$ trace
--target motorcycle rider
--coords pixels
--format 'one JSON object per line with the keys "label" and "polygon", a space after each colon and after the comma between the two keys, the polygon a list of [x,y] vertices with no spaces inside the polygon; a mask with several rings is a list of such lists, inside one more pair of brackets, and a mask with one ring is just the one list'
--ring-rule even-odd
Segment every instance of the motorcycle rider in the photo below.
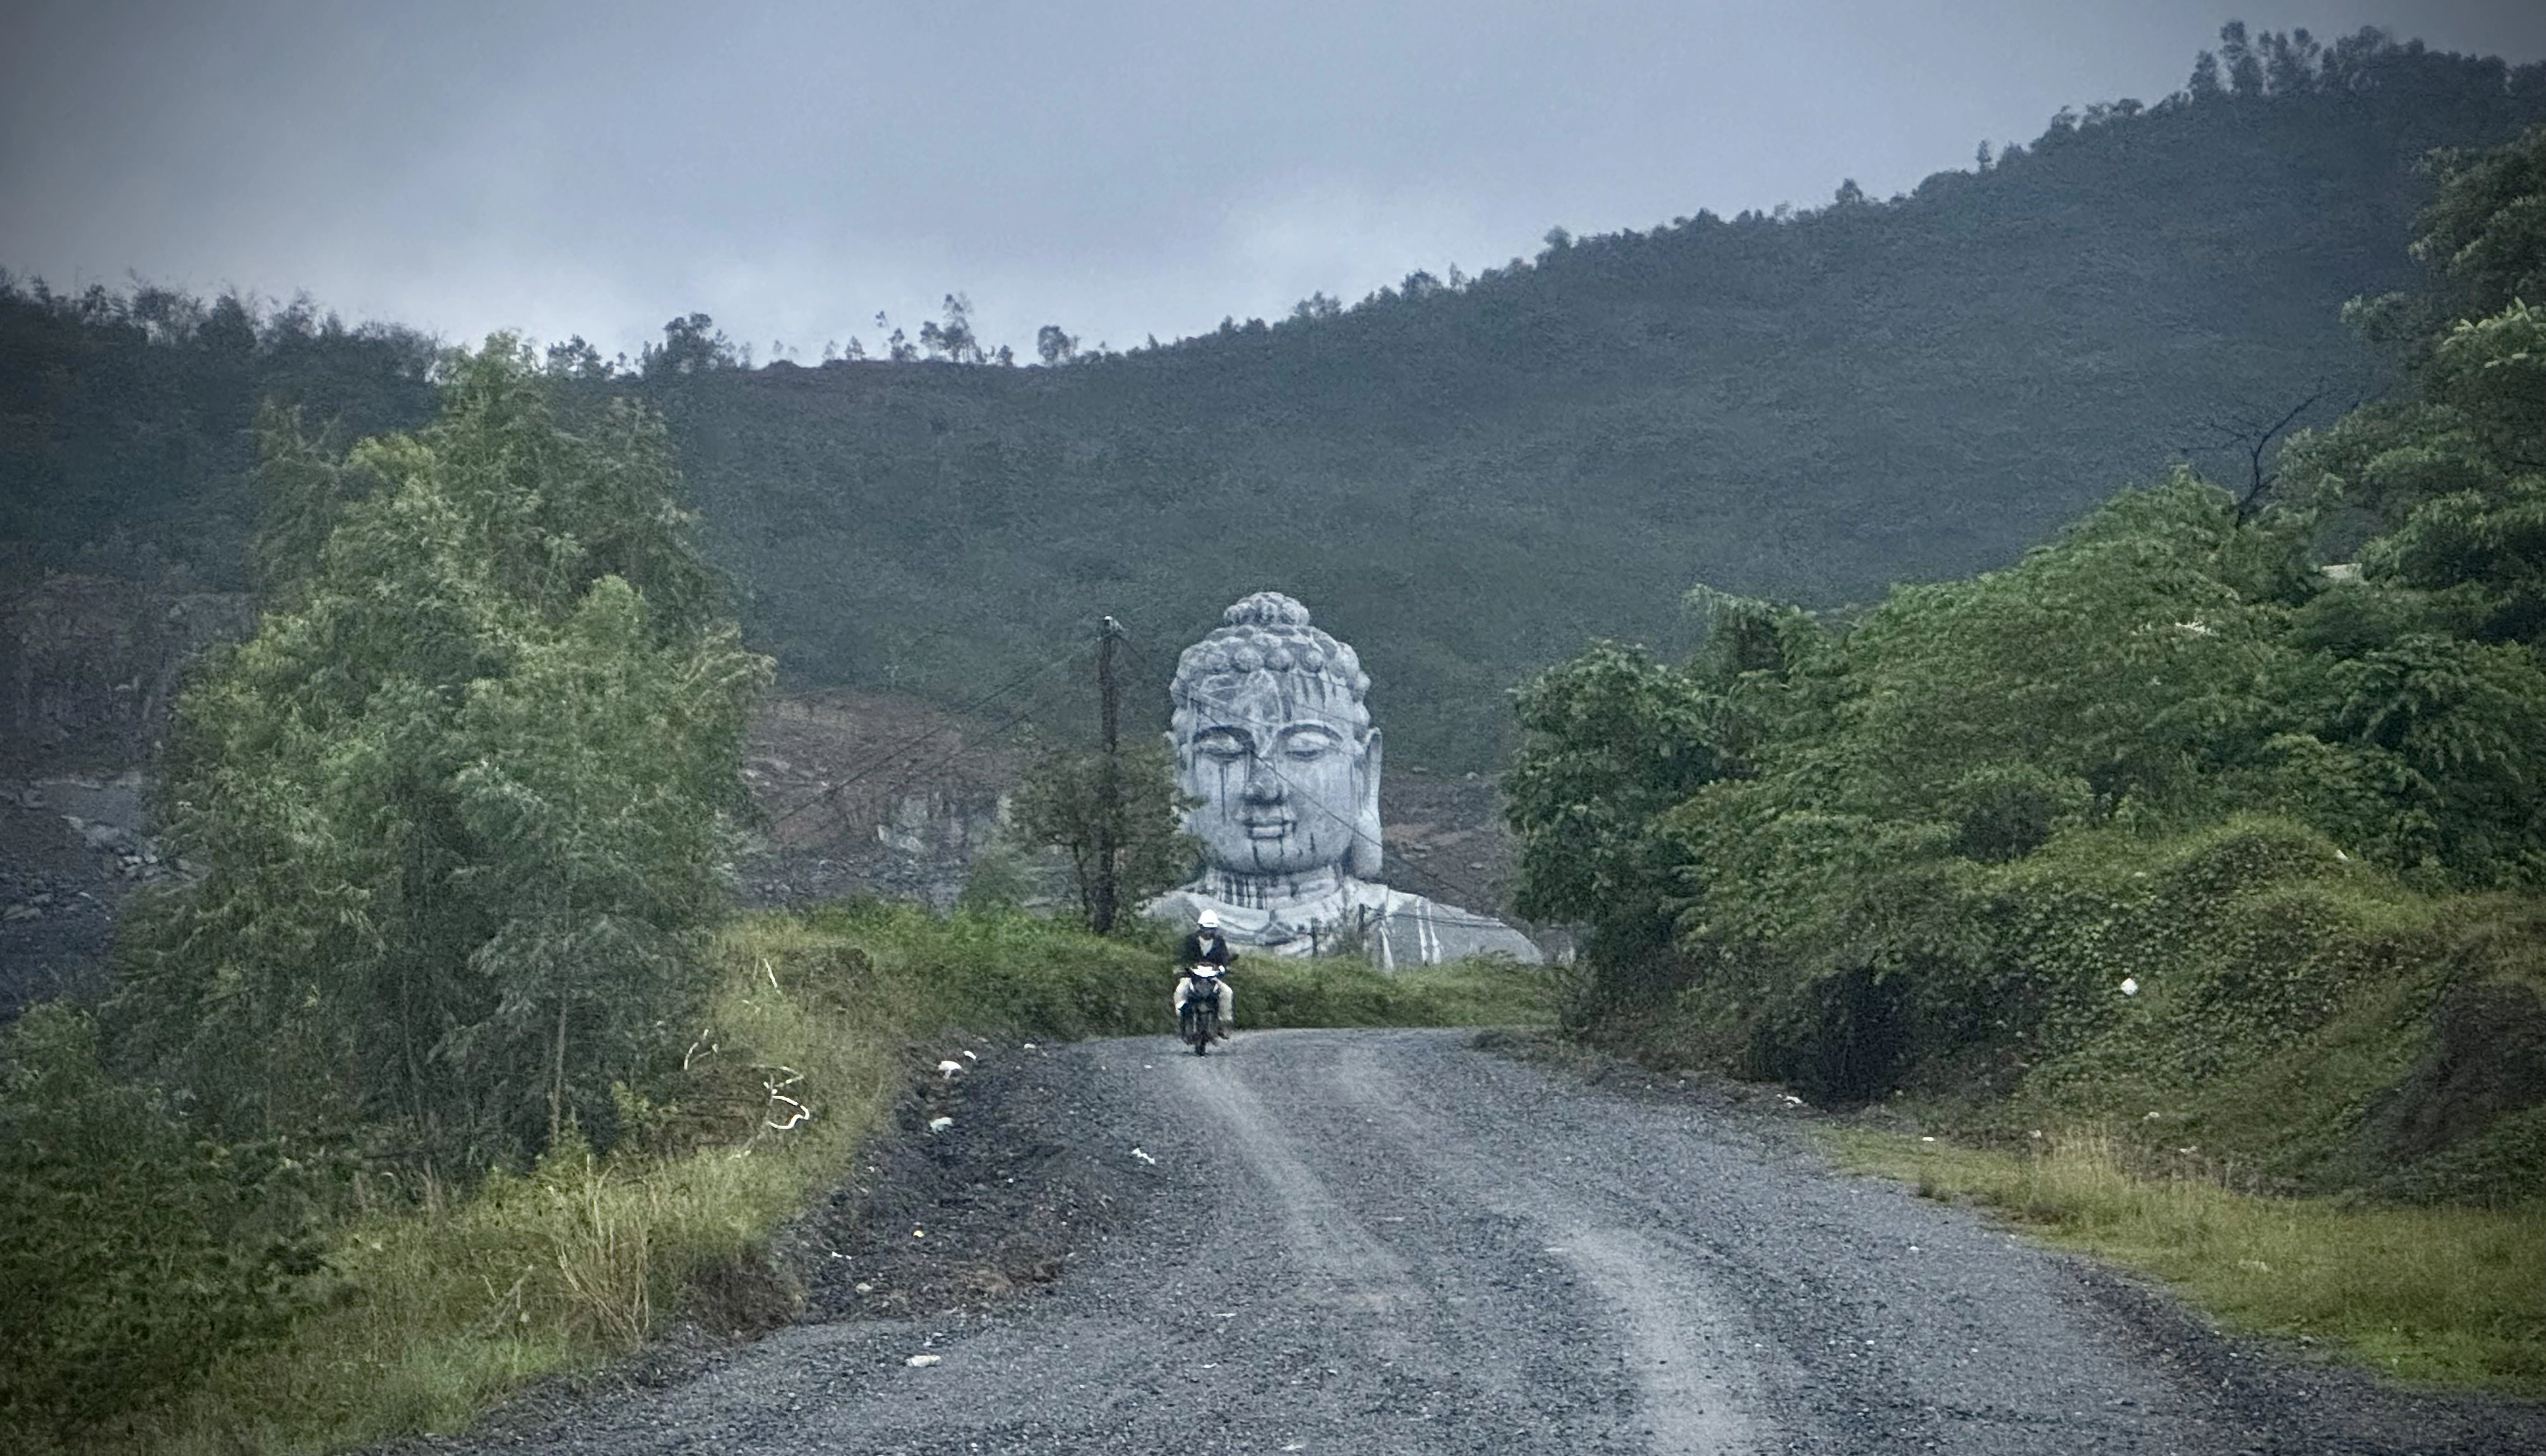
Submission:
{"label": "motorcycle rider", "polygon": [[1217,911],[1207,908],[1198,914],[1195,930],[1183,937],[1178,950],[1176,985],[1171,999],[1171,1012],[1180,1012],[1192,967],[1208,963],[1223,968],[1224,973],[1218,980],[1219,1040],[1228,1041],[1231,1032],[1233,995],[1225,973],[1236,958],[1236,952],[1223,936]]}

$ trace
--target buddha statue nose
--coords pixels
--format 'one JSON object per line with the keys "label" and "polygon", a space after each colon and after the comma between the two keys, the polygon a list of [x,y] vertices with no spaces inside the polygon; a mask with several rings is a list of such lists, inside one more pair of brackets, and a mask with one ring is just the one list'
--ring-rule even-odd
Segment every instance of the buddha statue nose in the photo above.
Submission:
{"label": "buddha statue nose", "polygon": [[1259,754],[1250,754],[1244,792],[1247,801],[1262,803],[1278,802],[1284,797],[1285,784],[1266,756]]}

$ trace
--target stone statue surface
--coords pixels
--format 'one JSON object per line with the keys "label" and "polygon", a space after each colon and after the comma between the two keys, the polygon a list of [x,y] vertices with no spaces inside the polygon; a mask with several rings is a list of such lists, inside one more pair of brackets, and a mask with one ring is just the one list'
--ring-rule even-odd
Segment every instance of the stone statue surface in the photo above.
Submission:
{"label": "stone statue surface", "polygon": [[1171,687],[1173,748],[1179,787],[1199,804],[1186,814],[1186,827],[1202,844],[1200,878],[1149,902],[1148,914],[1183,920],[1212,908],[1230,940],[1275,954],[1304,955],[1361,944],[1384,971],[1496,951],[1534,962],[1544,954],[1521,932],[1495,918],[1384,885],[1379,801],[1382,739],[1365,703],[1370,681],[1352,648],[1312,624],[1308,608],[1287,595],[1259,591],[1227,608],[1222,626],[1182,651]]}

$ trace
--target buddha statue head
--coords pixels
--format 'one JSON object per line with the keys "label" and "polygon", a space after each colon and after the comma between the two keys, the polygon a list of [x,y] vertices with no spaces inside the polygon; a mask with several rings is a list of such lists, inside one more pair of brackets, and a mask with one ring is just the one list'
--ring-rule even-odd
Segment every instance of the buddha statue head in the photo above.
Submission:
{"label": "buddha statue head", "polygon": [[1381,869],[1379,803],[1381,740],[1364,702],[1369,683],[1352,648],[1312,625],[1308,608],[1284,594],[1259,591],[1227,608],[1223,625],[1181,653],[1172,684],[1171,739],[1180,789],[1199,804],[1187,814],[1187,827],[1202,843],[1208,881],[1240,902],[1328,875],[1375,880]]}

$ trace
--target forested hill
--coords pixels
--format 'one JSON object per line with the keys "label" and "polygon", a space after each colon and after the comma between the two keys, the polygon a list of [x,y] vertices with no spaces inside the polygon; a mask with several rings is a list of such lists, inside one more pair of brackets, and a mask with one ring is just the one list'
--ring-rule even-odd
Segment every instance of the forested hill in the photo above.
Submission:
{"label": "forested hill", "polygon": [[[1569,239],[1473,279],[1415,276],[1349,308],[1315,299],[1281,321],[1036,370],[984,364],[956,317],[929,331],[932,359],[741,369],[703,319],[683,320],[633,376],[560,355],[590,388],[644,393],[669,414],[708,534],[747,587],[747,620],[792,677],[969,694],[1072,646],[1100,611],[1123,617],[1159,659],[1244,590],[1290,590],[1362,651],[1400,760],[1485,768],[1510,741],[1506,687],[1597,635],[1672,642],[1691,583],[1825,604],[2003,562],[2120,485],[2150,478],[2181,452],[2226,479],[2249,469],[2239,442],[2314,395],[2318,422],[2383,385],[2373,356],[2339,321],[2344,300],[2404,283],[2407,223],[2428,190],[2415,163],[2430,146],[2495,144],[2546,113],[2546,66],[2509,67],[2362,37],[2320,53],[2265,36],[2161,103],[2095,105],[1976,170],[1939,173],[1903,199],[1840,198],[1806,212],[1678,219],[1650,231]],[[12,323],[6,468],[13,495],[110,447],[78,379],[38,385]],[[48,428],[77,437],[45,455],[29,442]],[[16,296],[10,316],[67,305]],[[136,521],[188,519],[131,505]]]}
{"label": "forested hill", "polygon": [[1983,172],[1943,172],[1899,202],[1845,201],[1785,220],[1757,214],[1568,242],[1458,287],[1419,276],[1359,305],[1045,371],[864,363],[692,375],[666,392],[696,491],[757,591],[754,617],[791,671],[874,681],[970,670],[989,647],[1003,676],[1106,610],[1173,645],[1249,588],[1293,591],[1365,653],[1395,746],[1420,760],[1485,767],[1504,743],[1507,684],[1597,635],[1665,642],[1680,634],[1679,595],[1694,582],[1820,603],[1875,597],[1893,579],[1954,575],[2006,560],[2119,486],[2153,477],[2182,446],[2224,475],[2249,462],[2212,424],[2268,423],[2323,386],[2320,422],[2376,387],[2369,353],[2342,329],[2342,302],[2403,282],[2406,229],[2426,189],[2414,164],[2430,145],[2496,142],[2546,111],[2546,73],[2394,47],[2363,56],[2334,84],[2070,118]]}

